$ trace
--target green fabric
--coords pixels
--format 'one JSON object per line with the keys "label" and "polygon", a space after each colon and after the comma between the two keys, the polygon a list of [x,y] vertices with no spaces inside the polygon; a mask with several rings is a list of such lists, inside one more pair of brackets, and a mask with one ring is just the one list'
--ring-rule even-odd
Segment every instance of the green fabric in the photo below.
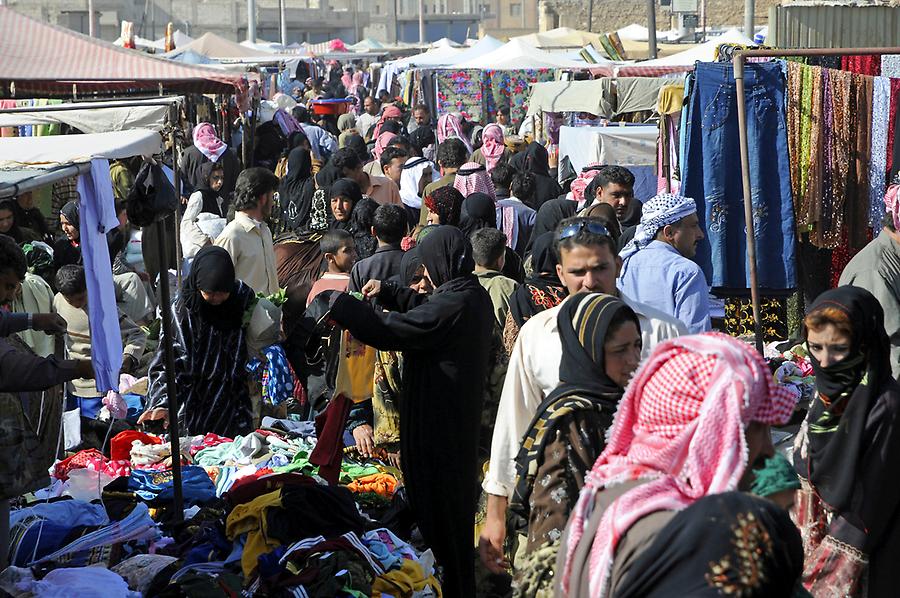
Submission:
{"label": "green fabric", "polygon": [[784,456],[777,452],[775,455],[767,459],[763,468],[754,470],[755,479],[751,487],[751,493],[761,497],[768,497],[783,491],[800,488],[800,481],[793,467]]}

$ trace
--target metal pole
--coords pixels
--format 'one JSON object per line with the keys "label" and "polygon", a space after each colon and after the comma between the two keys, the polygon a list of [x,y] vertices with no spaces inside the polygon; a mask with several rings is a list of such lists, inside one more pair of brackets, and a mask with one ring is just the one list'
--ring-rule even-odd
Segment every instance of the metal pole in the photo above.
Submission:
{"label": "metal pole", "polygon": [[586,30],[590,32],[592,29],[593,16],[594,0],[589,0],[588,5],[587,22],[587,26]]}
{"label": "metal pole", "polygon": [[707,0],[701,0],[701,11],[702,33],[701,42],[707,42]]}
{"label": "metal pole", "polygon": [[94,17],[93,0],[88,0],[88,25],[89,31],[88,33],[89,37],[95,37],[95,26]]}
{"label": "metal pole", "polygon": [[745,0],[745,8],[744,35],[753,41],[755,35],[754,19],[755,13],[755,0]]}
{"label": "metal pole", "polygon": [[656,18],[656,0],[647,0],[648,22],[648,41],[649,43],[648,56],[651,60],[657,58]]}
{"label": "metal pole", "polygon": [[424,12],[424,0],[418,0],[418,15],[419,37],[419,41],[420,45],[424,45],[426,37],[425,33]]}
{"label": "metal pole", "polygon": [[359,42],[361,41],[361,33],[359,25],[359,0],[353,0],[354,4],[354,30],[356,41]]}
{"label": "metal pole", "polygon": [[733,63],[736,86],[738,124],[744,205],[747,257],[750,269],[750,286],[756,348],[762,355],[763,351],[763,339],[761,323],[756,252],[756,244],[751,191],[747,123],[744,75],[745,57],[740,53],[736,53]]}
{"label": "metal pole", "polygon": [[247,32],[248,40],[252,43],[256,43],[257,40],[256,35],[256,0],[247,0],[247,14],[248,28]]}
{"label": "metal pole", "polygon": [[179,424],[179,411],[180,407],[176,390],[174,375],[174,356],[172,332],[172,307],[170,298],[168,253],[166,240],[168,235],[164,219],[160,219],[153,225],[157,227],[158,241],[157,253],[160,265],[160,293],[163,341],[164,349],[165,371],[168,399],[169,424],[168,429],[171,445],[174,499],[173,501],[174,517],[176,521],[181,521],[183,517],[183,503]]}
{"label": "metal pole", "polygon": [[[182,250],[179,231],[180,231],[182,214],[181,205],[181,178],[179,165],[180,153],[177,136],[175,136],[174,127],[170,135],[170,140],[173,163],[173,181],[176,191],[176,195],[179,199],[179,207],[175,213],[175,227],[174,231],[176,264],[176,289],[180,291],[182,284]],[[172,122],[178,123],[180,119],[177,117],[178,109],[177,105],[172,108],[176,115]]]}
{"label": "metal pole", "polygon": [[279,0],[279,9],[280,29],[281,45],[286,48],[287,45],[287,27],[285,9],[285,0]]}

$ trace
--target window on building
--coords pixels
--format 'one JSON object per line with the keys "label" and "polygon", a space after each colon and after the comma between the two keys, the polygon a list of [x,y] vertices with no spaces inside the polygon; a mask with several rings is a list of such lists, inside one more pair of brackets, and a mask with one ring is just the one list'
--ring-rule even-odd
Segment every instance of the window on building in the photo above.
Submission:
{"label": "window on building", "polygon": [[509,12],[511,17],[522,17],[522,4],[519,2],[514,2],[509,4]]}
{"label": "window on building", "polygon": [[381,5],[377,3],[375,5],[375,14],[378,15],[381,13]]}

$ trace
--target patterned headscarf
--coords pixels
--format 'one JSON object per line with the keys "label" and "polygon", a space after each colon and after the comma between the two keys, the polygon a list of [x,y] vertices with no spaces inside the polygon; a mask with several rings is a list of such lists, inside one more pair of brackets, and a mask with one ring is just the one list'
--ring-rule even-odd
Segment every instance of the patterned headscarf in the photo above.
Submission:
{"label": "patterned headscarf", "polygon": [[458,138],[463,142],[470,155],[473,151],[470,142],[463,133],[459,119],[456,115],[451,113],[443,115],[439,118],[437,128],[437,140],[439,144],[450,138]]}
{"label": "patterned headscarf", "polygon": [[620,254],[622,261],[626,260],[631,256],[651,243],[660,229],[667,225],[673,224],[686,217],[697,212],[696,200],[669,193],[661,193],[644,203],[642,210],[642,216],[635,233],[634,239],[625,246]]}
{"label": "patterned headscarf", "polygon": [[747,466],[748,452],[745,429],[749,423],[783,424],[791,417],[796,401],[795,395],[775,382],[763,358],[745,343],[718,332],[673,339],[658,345],[648,360],[638,371],[620,402],[606,447],[589,473],[570,520],[570,531],[563,574],[563,588],[568,591],[573,566],[572,557],[583,535],[598,491],[630,480],[650,480],[621,495],[604,512],[593,540],[589,560],[591,596],[604,596],[618,542],[635,522],[650,513],[661,510],[680,511],[704,496],[735,490]]}
{"label": "patterned headscarf", "polygon": [[385,122],[390,119],[398,119],[402,117],[402,111],[396,106],[390,105],[383,108],[381,116],[375,127],[373,135],[376,140],[382,133],[382,128]]}
{"label": "patterned headscarf", "polygon": [[497,124],[493,123],[485,126],[482,132],[482,145],[481,150],[486,162],[486,168],[488,172],[492,171],[503,155],[505,148],[503,129]]}
{"label": "patterned headscarf", "polygon": [[584,191],[600,171],[601,164],[597,163],[592,163],[583,169],[575,180],[571,183],[570,187],[573,200],[580,202],[584,200]]}
{"label": "patterned headscarf", "polygon": [[446,225],[459,226],[461,210],[464,198],[457,190],[452,187],[445,186],[433,190],[430,195],[425,196],[424,202],[428,210],[438,215],[439,219],[439,224]]}
{"label": "patterned headscarf", "polygon": [[886,210],[891,214],[895,230],[900,231],[900,184],[891,184],[888,188],[885,195],[884,200]]}
{"label": "patterned headscarf", "polygon": [[216,162],[227,149],[227,145],[219,139],[212,124],[205,122],[196,126],[193,130],[192,136],[194,146],[205,156],[213,162]]}
{"label": "patterned headscarf", "polygon": [[457,172],[454,180],[453,187],[461,193],[464,198],[474,193],[484,193],[496,201],[496,196],[494,187],[484,165],[474,162],[468,162],[461,167]]}
{"label": "patterned headscarf", "polygon": [[397,136],[395,133],[389,132],[384,132],[377,136],[375,145],[373,150],[373,154],[376,161],[380,160],[381,155],[388,146],[390,141]]}

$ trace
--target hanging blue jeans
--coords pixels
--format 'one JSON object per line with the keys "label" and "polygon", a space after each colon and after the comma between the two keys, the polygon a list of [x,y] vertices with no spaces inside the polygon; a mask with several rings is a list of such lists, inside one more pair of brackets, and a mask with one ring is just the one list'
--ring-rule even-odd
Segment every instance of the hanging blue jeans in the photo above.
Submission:
{"label": "hanging blue jeans", "polygon": [[[750,271],[746,253],[746,239],[735,82],[732,63],[697,63],[695,71],[695,82],[689,105],[688,126],[686,130],[682,194],[697,200],[699,218],[708,236],[698,250],[696,258],[713,288],[745,289],[750,287]],[[745,64],[745,90],[753,224],[755,230],[759,286],[768,289],[790,289],[796,285],[795,262],[795,223],[791,190],[785,114],[785,80],[780,62]]]}

